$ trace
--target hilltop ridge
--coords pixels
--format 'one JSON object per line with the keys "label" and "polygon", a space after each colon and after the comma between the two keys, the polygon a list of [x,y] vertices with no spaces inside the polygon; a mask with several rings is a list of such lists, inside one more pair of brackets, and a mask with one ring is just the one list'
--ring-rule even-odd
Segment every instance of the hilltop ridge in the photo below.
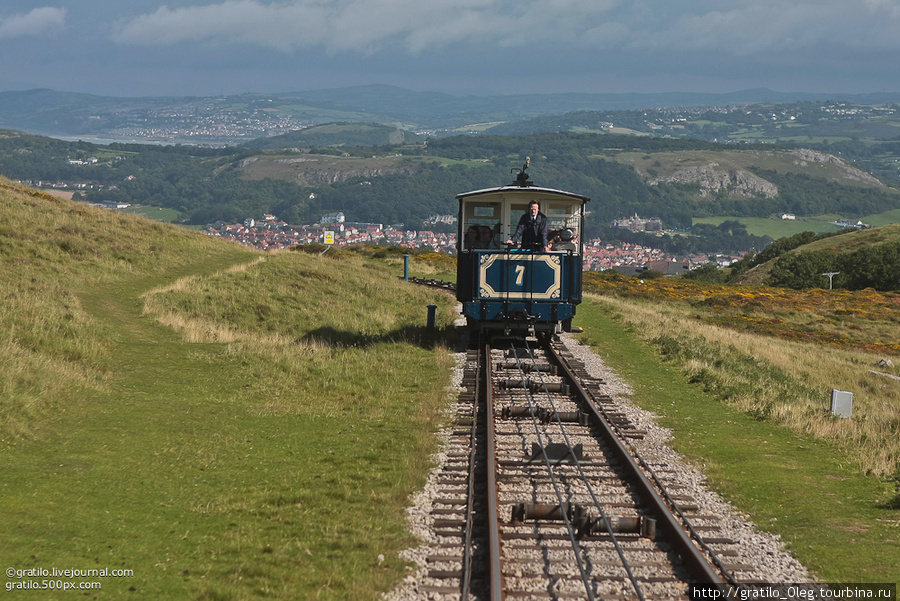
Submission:
{"label": "hilltop ridge", "polygon": [[[839,102],[867,106],[900,102],[899,94],[845,95],[777,92],[765,89],[753,89],[721,94],[697,93],[557,93],[481,96],[412,91],[385,84],[342,88],[278,93],[251,93],[205,97],[109,97],[42,89],[0,93],[0,127],[54,136],[86,139],[220,145],[240,143],[286,133],[314,125],[337,122],[377,123],[432,136],[443,136],[466,132],[487,132],[508,135],[542,131],[607,129],[612,126],[631,131],[681,136],[692,120],[700,119],[699,126],[687,129],[693,138],[711,132],[723,141],[722,112],[714,107],[766,106],[769,114],[780,114],[779,104]],[[780,123],[752,116],[751,124],[773,127]],[[751,133],[745,128],[737,128],[741,137]],[[740,109],[735,117],[745,119]]]}
{"label": "hilltop ridge", "polygon": [[776,286],[801,289],[806,288],[841,288],[855,290],[870,288],[880,291],[900,291],[900,224],[891,224],[884,226],[817,235],[807,232],[780,240],[751,261],[752,267],[734,279],[736,284]]}

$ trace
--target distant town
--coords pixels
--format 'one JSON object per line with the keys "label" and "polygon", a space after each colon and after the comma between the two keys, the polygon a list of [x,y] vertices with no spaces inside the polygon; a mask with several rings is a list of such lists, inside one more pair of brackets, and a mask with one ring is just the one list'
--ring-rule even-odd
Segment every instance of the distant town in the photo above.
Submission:
{"label": "distant town", "polygon": [[[432,250],[439,253],[456,254],[457,233],[440,233],[428,230],[399,230],[383,224],[347,222],[341,212],[324,216],[318,225],[291,225],[268,213],[259,220],[249,219],[237,224],[218,222],[206,226],[203,231],[206,235],[220,237],[262,250],[281,250],[295,245],[331,243],[335,246],[345,246],[357,244],[373,244]],[[591,271],[615,270],[631,276],[649,269],[667,276],[682,273],[713,261],[723,268],[741,257],[699,254],[678,257],[653,247],[624,243],[616,244],[606,243],[599,239],[586,241],[584,248],[584,269]],[[635,216],[616,221],[622,227],[634,227],[636,223],[647,223],[654,227],[660,222],[656,218],[644,220]],[[433,222],[456,220],[451,216],[439,216],[432,219]]]}
{"label": "distant town", "polygon": [[[55,98],[35,107],[35,116],[27,122],[44,131],[54,131],[56,136],[81,140],[216,146],[241,144],[254,139],[271,137],[334,121],[396,122],[396,114],[388,118],[375,108],[362,105],[335,112],[336,96],[316,100],[293,94],[247,94],[234,96],[172,98],[164,100],[142,98],[89,98],[64,95],[64,101]],[[774,101],[757,102],[745,101],[718,106],[703,102],[696,106],[683,107],[669,99],[647,97],[653,108],[608,110],[599,108],[605,101],[587,108],[587,112],[597,114],[590,127],[609,132],[698,137],[712,141],[751,141],[782,136],[765,131],[765,126],[787,125],[798,135],[807,135],[803,128],[826,120],[832,123],[880,122],[895,118],[898,108],[893,103],[876,106],[839,101],[816,102]],[[413,128],[418,135],[431,136],[489,133],[498,122],[484,117],[509,105],[509,97],[503,97],[502,105],[487,97],[488,106],[463,129],[447,124],[448,114]],[[415,93],[409,92],[390,101],[402,115],[405,107],[422,103]],[[468,99],[461,99],[445,108],[454,116],[469,112]],[[528,103],[528,109],[513,110],[512,121],[532,117],[533,103]],[[565,115],[583,113],[586,107],[573,103],[562,108]],[[60,119],[56,113],[60,106],[76,107],[81,110],[68,110],[67,119]],[[14,129],[25,128],[25,124],[15,121],[3,125]]]}

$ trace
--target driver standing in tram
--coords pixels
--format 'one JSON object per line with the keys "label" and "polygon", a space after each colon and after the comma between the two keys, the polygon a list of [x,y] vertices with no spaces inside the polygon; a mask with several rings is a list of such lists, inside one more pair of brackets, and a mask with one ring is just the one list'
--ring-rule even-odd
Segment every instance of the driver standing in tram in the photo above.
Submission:
{"label": "driver standing in tram", "polygon": [[507,244],[517,244],[521,237],[522,242],[522,247],[539,251],[550,252],[550,246],[548,240],[548,222],[547,218],[540,210],[540,203],[536,200],[532,200],[529,204],[529,210],[520,219],[518,225],[512,238],[507,241]]}

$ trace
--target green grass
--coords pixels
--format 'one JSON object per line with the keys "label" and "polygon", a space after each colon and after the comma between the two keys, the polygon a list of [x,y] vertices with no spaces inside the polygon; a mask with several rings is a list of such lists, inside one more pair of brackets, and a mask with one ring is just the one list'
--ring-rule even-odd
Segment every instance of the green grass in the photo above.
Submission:
{"label": "green grass", "polygon": [[700,218],[694,218],[692,223],[700,223],[718,225],[725,221],[737,221],[745,225],[749,234],[759,236],[768,236],[774,239],[784,238],[805,231],[812,231],[818,233],[839,231],[839,229],[833,222],[840,217],[828,215],[824,216],[799,218],[795,220],[784,220],[775,217],[769,218],[738,217],[730,216],[720,216]]}
{"label": "green grass", "polygon": [[[726,216],[721,216],[694,218],[692,223],[700,223],[718,225],[725,221],[737,221],[745,225],[749,234],[760,236],[769,236],[774,239],[786,237],[805,231],[812,231],[816,233],[835,232],[841,229],[837,226],[833,222],[844,217],[835,215],[823,215],[812,217],[803,217],[792,220],[783,220],[777,217],[765,218]],[[900,210],[894,210],[864,217],[859,220],[873,227],[877,227],[900,223]]]}
{"label": "green grass", "polygon": [[900,223],[900,209],[896,209],[890,211],[868,216],[860,220],[867,223],[873,227],[877,227],[887,225]]}
{"label": "green grass", "polygon": [[[15,568],[133,569],[133,577],[104,579],[97,599],[376,599],[406,572],[397,552],[411,544],[403,508],[425,479],[449,376],[449,357],[442,344],[454,312],[449,297],[398,281],[399,272],[353,254],[320,257],[291,251],[266,255],[176,228],[52,198],[4,184],[0,214],[0,249],[9,268],[0,274],[7,301],[2,308],[4,356],[14,360],[0,364],[3,392],[0,437],[5,476],[0,480],[1,564]],[[438,331],[425,331],[426,304],[439,304]],[[72,591],[24,594],[45,599],[72,598]],[[348,319],[348,303],[364,307]]]}
{"label": "green grass", "polygon": [[124,210],[126,213],[139,215],[148,219],[170,223],[178,221],[181,217],[181,213],[175,209],[151,206],[143,206],[139,207],[132,207]]}
{"label": "green grass", "polygon": [[680,365],[661,363],[660,355],[619,322],[615,313],[598,300],[590,300],[579,309],[578,324],[586,329],[582,340],[592,346],[634,389],[633,402],[659,415],[661,424],[673,430],[673,446],[707,472],[711,485],[763,529],[780,535],[791,552],[820,579],[833,582],[900,582],[900,520],[896,514],[900,504],[900,491],[893,482],[862,475],[853,461],[831,444],[744,414],[701,390],[700,382],[692,386]]}
{"label": "green grass", "polygon": [[[0,256],[3,260],[0,353],[0,451],[4,458],[4,477],[0,479],[1,563],[11,568],[117,568],[134,570],[133,577],[103,580],[97,599],[376,599],[406,573],[397,552],[410,544],[403,506],[425,479],[449,379],[448,341],[455,312],[449,296],[402,283],[403,254],[411,254],[410,275],[454,279],[447,257],[398,249],[365,248],[352,251],[261,253],[171,226],[49,197],[0,180]],[[874,582],[899,579],[897,510],[900,500],[892,482],[866,477],[836,447],[748,417],[688,385],[681,369],[660,364],[659,358],[589,300],[580,308],[578,320],[601,353],[637,388],[636,398],[675,429],[676,446],[708,469],[712,482],[765,528],[781,534],[795,554],[822,578]],[[423,329],[427,303],[439,305],[437,332]],[[40,595],[41,599],[69,599],[72,592]],[[38,597],[32,591],[9,598]]]}

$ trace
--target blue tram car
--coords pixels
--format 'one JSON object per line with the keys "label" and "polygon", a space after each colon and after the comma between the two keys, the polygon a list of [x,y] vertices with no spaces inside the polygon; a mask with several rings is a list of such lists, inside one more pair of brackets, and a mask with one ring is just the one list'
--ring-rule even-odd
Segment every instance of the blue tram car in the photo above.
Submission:
{"label": "blue tram car", "polygon": [[[534,185],[528,178],[526,162],[511,185],[462,193],[456,196],[459,203],[457,249],[457,296],[470,328],[481,334],[522,336],[551,334],[560,331],[570,331],[573,318],[582,296],[582,239],[585,205],[590,199],[583,195]],[[510,244],[522,216],[526,214],[532,201],[537,201],[547,223],[548,245]]]}

